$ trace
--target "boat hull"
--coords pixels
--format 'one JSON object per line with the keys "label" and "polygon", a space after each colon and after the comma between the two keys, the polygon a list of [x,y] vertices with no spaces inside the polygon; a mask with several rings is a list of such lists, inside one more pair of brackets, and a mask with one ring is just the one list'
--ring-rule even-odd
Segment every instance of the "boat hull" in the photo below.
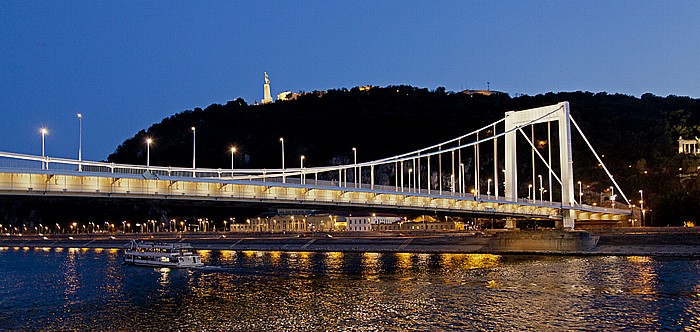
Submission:
{"label": "boat hull", "polygon": [[204,266],[199,255],[197,255],[191,245],[184,243],[169,243],[136,241],[132,240],[124,252],[124,263],[142,266],[156,267],[183,268],[199,267]]}
{"label": "boat hull", "polygon": [[147,260],[125,258],[124,263],[137,266],[156,267],[181,268],[185,268],[198,267],[205,266],[202,262],[167,262]]}

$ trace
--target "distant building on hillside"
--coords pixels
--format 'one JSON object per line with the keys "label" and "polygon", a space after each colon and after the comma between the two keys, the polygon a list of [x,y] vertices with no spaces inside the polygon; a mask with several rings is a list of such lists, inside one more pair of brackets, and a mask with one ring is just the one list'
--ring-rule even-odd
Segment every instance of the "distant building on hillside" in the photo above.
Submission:
{"label": "distant building on hillside", "polygon": [[460,92],[467,95],[483,95],[487,96],[496,95],[502,95],[506,93],[492,90],[464,90]]}
{"label": "distant building on hillside", "polygon": [[700,139],[696,137],[695,139],[690,139],[690,140],[679,137],[678,142],[678,146],[679,154],[692,154],[696,155],[700,154],[699,147],[700,149]]}
{"label": "distant building on hillside", "polygon": [[374,88],[377,88],[377,86],[367,85],[365,86],[363,86],[359,87],[359,91],[363,92],[368,91]]}
{"label": "distant building on hillside", "polygon": [[301,94],[297,94],[290,91],[284,91],[286,92],[279,93],[276,100],[281,101],[296,100],[300,95]]}

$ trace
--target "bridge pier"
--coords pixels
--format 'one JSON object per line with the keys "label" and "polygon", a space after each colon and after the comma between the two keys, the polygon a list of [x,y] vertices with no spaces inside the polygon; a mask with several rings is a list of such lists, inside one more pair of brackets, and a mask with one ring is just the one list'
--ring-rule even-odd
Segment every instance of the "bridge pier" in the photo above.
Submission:
{"label": "bridge pier", "polygon": [[559,220],[555,221],[555,228],[559,230],[563,230],[570,231],[574,229],[574,225],[576,217],[576,211],[574,210],[562,210],[562,214],[563,216],[562,220]]}
{"label": "bridge pier", "polygon": [[513,230],[516,229],[517,224],[516,223],[516,219],[514,218],[507,218],[505,219],[506,223],[505,228],[509,230]]}

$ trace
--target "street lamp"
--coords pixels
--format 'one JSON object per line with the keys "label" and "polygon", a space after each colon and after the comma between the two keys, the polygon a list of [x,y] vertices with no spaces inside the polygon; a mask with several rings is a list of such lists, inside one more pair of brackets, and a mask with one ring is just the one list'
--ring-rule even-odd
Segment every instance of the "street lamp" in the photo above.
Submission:
{"label": "street lamp", "polygon": [[640,208],[642,212],[642,226],[644,226],[644,203],[643,194],[643,190],[639,190],[640,196]]}
{"label": "street lamp", "polygon": [[[234,158],[236,150],[235,146],[230,148],[231,154],[231,170],[235,169],[234,168]],[[232,171],[232,175],[233,177],[233,173]]]}
{"label": "street lamp", "polygon": [[578,181],[579,189],[579,205],[582,205],[583,204],[582,199],[582,182],[580,181]]}
{"label": "street lamp", "polygon": [[42,159],[44,159],[44,161],[42,161],[42,169],[43,169],[47,168],[45,164],[45,135],[47,135],[48,131],[46,128],[41,128],[40,130],[42,137]]}
{"label": "street lamp", "polygon": [[532,184],[528,184],[528,200],[531,200],[531,192],[533,188],[533,185]]}
{"label": "street lamp", "polygon": [[610,198],[611,202],[611,206],[614,210],[615,206],[615,199],[616,197],[614,193],[614,187],[612,186],[610,187],[611,191],[611,195]]}
{"label": "street lamp", "polygon": [[192,171],[193,177],[196,177],[195,168],[196,170],[196,129],[193,125],[191,128],[193,135],[193,173]]}
{"label": "street lamp", "polygon": [[355,187],[357,188],[358,175],[357,172],[357,150],[354,146],[352,149],[354,157],[354,164],[355,166],[353,170],[355,179]]}
{"label": "street lamp", "polygon": [[280,137],[282,138],[279,139],[281,143],[281,147],[282,165],[282,183],[284,183],[286,182],[285,171],[285,157],[284,142],[284,138]]}
{"label": "street lamp", "polygon": [[459,173],[457,181],[458,182],[459,190],[460,195],[465,194],[466,194],[465,167],[464,163],[460,163],[459,166]]}
{"label": "street lamp", "polygon": [[303,170],[304,167],[303,164],[305,157],[306,156],[302,155],[300,157],[300,165],[301,173],[300,177],[301,181],[301,184],[305,184],[305,180]]}
{"label": "street lamp", "polygon": [[151,138],[147,138],[146,140],[147,148],[147,167],[151,166],[150,165],[150,146],[152,142],[152,140]]}
{"label": "street lamp", "polygon": [[79,149],[78,158],[79,162],[78,166],[78,171],[82,171],[82,114],[78,112],[77,116],[79,120]]}
{"label": "street lamp", "polygon": [[540,186],[540,190],[539,188],[540,194],[540,199],[542,202],[543,198],[543,190],[544,192],[543,184],[542,175],[538,175]]}
{"label": "street lamp", "polygon": [[490,188],[492,180],[492,179],[488,178],[490,179],[487,179],[487,195],[490,199]]}
{"label": "street lamp", "polygon": [[410,192],[414,191],[412,190],[411,181],[411,177],[413,169],[411,168],[409,168],[408,171],[409,176],[408,177],[408,182],[409,192]]}

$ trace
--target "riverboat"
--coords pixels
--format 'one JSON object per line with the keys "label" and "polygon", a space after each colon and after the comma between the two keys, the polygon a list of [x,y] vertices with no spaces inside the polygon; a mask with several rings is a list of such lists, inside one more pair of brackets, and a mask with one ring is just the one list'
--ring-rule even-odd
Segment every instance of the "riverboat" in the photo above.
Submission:
{"label": "riverboat", "polygon": [[181,268],[200,267],[204,265],[200,257],[189,243],[170,243],[158,242],[140,241],[132,240],[126,247],[124,253],[124,263],[144,266]]}

